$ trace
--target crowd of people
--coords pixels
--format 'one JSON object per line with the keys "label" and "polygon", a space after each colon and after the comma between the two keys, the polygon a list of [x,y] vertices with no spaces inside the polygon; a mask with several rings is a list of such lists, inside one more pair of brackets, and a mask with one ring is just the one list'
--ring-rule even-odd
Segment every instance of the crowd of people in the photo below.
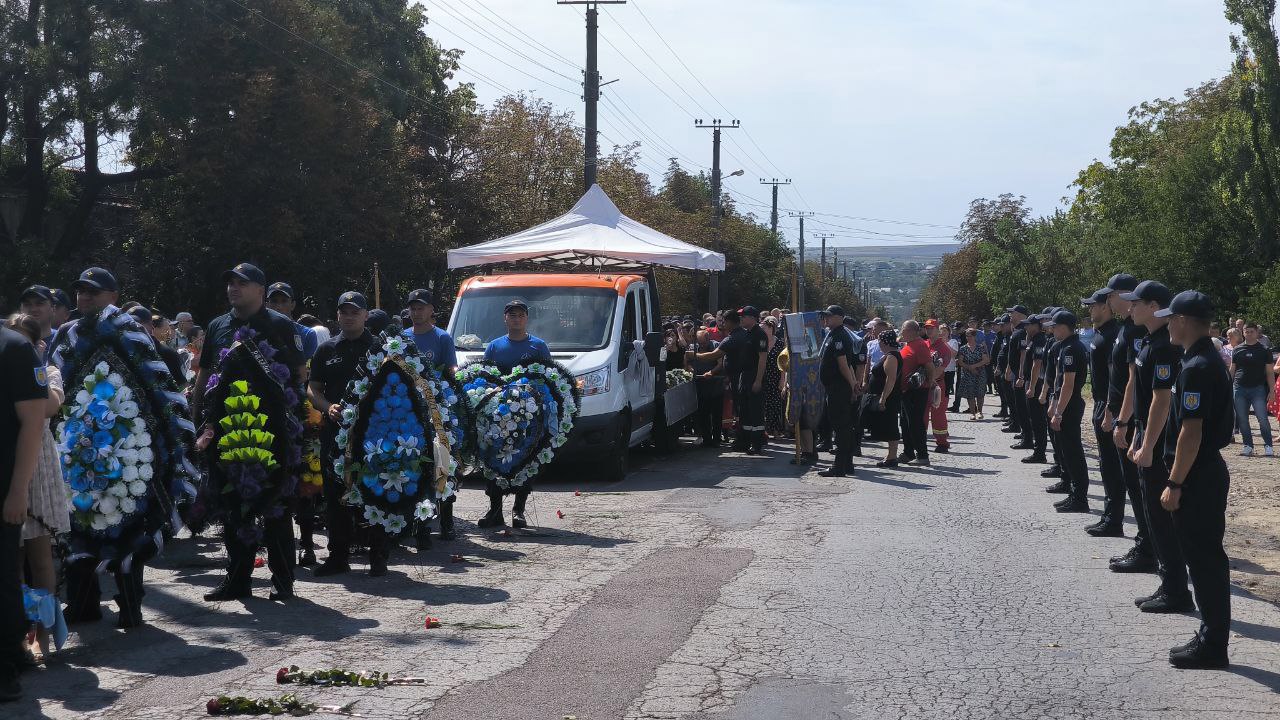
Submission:
{"label": "crowd of people", "polygon": [[[1035,313],[1018,304],[992,320],[907,320],[895,328],[882,318],[854,318],[834,304],[820,312],[821,342],[800,354],[787,342],[788,312],[745,307],[666,321],[666,368],[692,372],[699,402],[688,428],[704,446],[761,455],[770,437],[794,442],[796,465],[813,466],[825,452],[834,456],[822,476],[853,476],[865,442],[885,444],[875,468],[929,467],[932,456],[950,451],[948,411],[982,422],[989,395],[1027,464],[1046,464],[1059,513],[1088,513],[1089,470],[1082,439],[1088,390],[1105,499],[1101,518],[1084,530],[1097,537],[1122,537],[1126,499],[1138,525],[1132,549],[1109,563],[1115,572],[1157,572],[1161,585],[1136,603],[1143,612],[1172,613],[1199,608],[1204,621],[1194,639],[1169,654],[1179,667],[1220,667],[1226,663],[1230,605],[1223,537],[1228,476],[1220,452],[1239,431],[1245,456],[1256,452],[1249,420],[1256,417],[1266,456],[1274,454],[1268,414],[1276,410],[1277,363],[1259,326],[1234,319],[1222,337],[1209,298],[1120,274],[1082,303],[1089,322],[1062,306]],[[49,646],[47,626],[29,643],[28,588],[58,598],[59,559],[66,576],[67,623],[102,618],[97,573],[115,573],[120,628],[142,623],[143,567],[184,524],[200,531],[201,498],[184,496],[184,478],[205,474],[190,463],[208,452],[218,421],[205,402],[233,345],[257,340],[262,364],[296,394],[323,459],[337,454],[345,393],[378,337],[405,337],[432,367],[451,374],[459,367],[453,339],[435,323],[435,298],[424,288],[409,293],[399,316],[372,308],[358,291],[341,294],[333,326],[297,312],[294,289],[245,262],[224,273],[230,311],[199,326],[188,311],[169,318],[136,302],[120,303],[121,289],[112,272],[87,268],[67,292],[37,284],[26,289],[0,337],[0,495],[4,497],[0,560],[0,700],[18,697],[17,671]],[[264,513],[255,529],[221,516],[228,569],[206,601],[247,597],[256,554],[265,548],[276,600],[290,600],[297,566],[314,566],[317,577],[349,572],[353,546],[368,547],[370,576],[384,575],[396,533],[373,532],[342,502],[349,485],[328,462],[316,462],[322,485]],[[528,333],[528,307],[514,299],[503,310],[508,334],[488,344],[484,358],[502,368],[551,360],[547,344]],[[109,362],[84,375],[104,337],[145,376],[142,405],[150,414],[145,441],[111,429],[131,418],[128,384]],[[484,528],[505,526],[502,497],[515,494],[511,523],[522,528],[530,485],[503,487],[487,482],[490,509],[477,523]],[[124,550],[111,519],[151,504],[165,509]],[[122,470],[104,460],[112,444],[141,465],[125,470],[120,496],[88,495]],[[439,505],[439,538],[455,539],[451,498]],[[328,532],[328,556],[319,564],[313,534],[322,523]],[[410,535],[421,549],[431,546],[431,523],[422,521]],[[162,480],[138,469],[160,455],[168,466]],[[80,412],[83,438],[53,423]],[[799,362],[809,362],[820,383],[802,382],[792,370]],[[70,534],[73,552],[60,558],[56,546]],[[87,472],[71,470],[84,451]],[[78,533],[95,540],[77,545]]]}

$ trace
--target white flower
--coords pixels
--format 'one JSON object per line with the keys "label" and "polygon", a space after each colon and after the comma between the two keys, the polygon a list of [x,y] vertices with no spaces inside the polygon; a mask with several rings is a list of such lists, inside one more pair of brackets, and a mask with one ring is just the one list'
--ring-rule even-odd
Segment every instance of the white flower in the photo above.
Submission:
{"label": "white flower", "polygon": [[365,506],[364,516],[365,520],[372,524],[382,524],[385,515],[376,506],[370,505]]}
{"label": "white flower", "polygon": [[87,390],[83,390],[78,391],[75,397],[75,404],[82,406],[89,404],[92,401],[93,395]]}
{"label": "white flower", "polygon": [[151,463],[154,459],[154,454],[150,447],[141,447],[138,451],[138,458],[140,463]]}
{"label": "white flower", "polygon": [[422,373],[424,371],[425,367],[421,360],[415,356],[409,356],[406,361],[408,365],[418,373]]}
{"label": "white flower", "polygon": [[106,492],[110,495],[117,498],[126,498],[129,494],[129,488],[127,482],[118,482],[110,485]]}
{"label": "white flower", "polygon": [[123,520],[123,514],[118,509],[113,512],[105,515],[105,519],[109,527],[117,525]]}
{"label": "white flower", "polygon": [[347,405],[342,408],[341,413],[342,422],[347,425],[349,425],[355,421],[358,412],[354,406]]}
{"label": "white flower", "polygon": [[106,377],[110,373],[110,369],[108,365],[105,361],[100,361],[95,367],[95,373],[101,377]]}
{"label": "white flower", "polygon": [[350,506],[357,506],[363,504],[363,499],[360,492],[357,487],[352,486],[346,494],[342,498],[343,503]]}
{"label": "white flower", "polygon": [[120,402],[118,405],[118,416],[128,419],[132,419],[138,417],[139,413],[139,407],[137,403],[130,400],[131,401]]}
{"label": "white flower", "polygon": [[154,475],[153,467],[149,464],[137,466],[140,479],[147,481],[151,480]]}
{"label": "white flower", "polygon": [[436,510],[432,503],[428,500],[424,500],[415,507],[415,518],[420,521],[428,521],[432,519],[436,516]]}
{"label": "white flower", "polygon": [[369,356],[366,363],[366,366],[370,372],[376,372],[381,366],[386,356],[382,353],[376,353]]}
{"label": "white flower", "polygon": [[510,445],[505,445],[499,453],[499,458],[501,462],[506,463],[511,461],[515,455],[514,449]]}
{"label": "white flower", "polygon": [[117,389],[124,385],[124,379],[119,373],[110,373],[106,378],[107,382]]}
{"label": "white flower", "polygon": [[122,469],[122,479],[126,484],[139,479],[139,470],[138,466],[131,464],[125,464]]}
{"label": "white flower", "polygon": [[104,495],[96,502],[96,508],[102,513],[108,515],[116,511],[118,507],[119,499],[111,495]]}
{"label": "white flower", "polygon": [[385,490],[392,490],[402,493],[405,482],[408,480],[408,476],[402,472],[393,472],[391,473],[382,473],[378,476],[382,483]]}
{"label": "white flower", "polygon": [[[149,433],[140,431],[135,424],[134,437],[134,443],[137,448],[148,448],[152,443],[152,439]],[[145,459],[144,462],[150,462],[150,459]]]}
{"label": "white flower", "polygon": [[109,524],[107,519],[105,516],[98,514],[94,514],[91,521],[91,527],[95,530],[104,530],[108,528]]}
{"label": "white flower", "polygon": [[133,480],[128,483],[128,489],[131,496],[138,497],[146,496],[147,488],[147,484],[141,480]]}
{"label": "white flower", "polygon": [[403,354],[406,348],[406,344],[403,338],[399,336],[393,336],[386,341],[383,346],[384,349],[388,354],[399,355]]}
{"label": "white flower", "polygon": [[389,514],[386,518],[383,524],[387,532],[393,535],[399,535],[405,528],[407,523],[403,516],[396,514]]}
{"label": "white flower", "polygon": [[125,402],[133,400],[133,390],[127,386],[123,386],[118,389],[115,399],[121,402]]}
{"label": "white flower", "polygon": [[340,476],[345,475],[346,468],[345,457],[340,455],[333,462],[334,473]]}
{"label": "white flower", "polygon": [[140,451],[134,448],[122,448],[117,451],[116,456],[124,466],[135,465],[139,463],[140,457]]}
{"label": "white flower", "polygon": [[355,393],[359,396],[364,396],[368,391],[370,384],[368,378],[361,378],[354,381],[353,388]]}
{"label": "white flower", "polygon": [[133,498],[125,497],[120,500],[119,508],[125,514],[133,514],[137,509],[136,501]]}
{"label": "white flower", "polygon": [[419,441],[418,437],[397,437],[397,448],[395,454],[399,456],[404,455],[416,455],[420,454]]}

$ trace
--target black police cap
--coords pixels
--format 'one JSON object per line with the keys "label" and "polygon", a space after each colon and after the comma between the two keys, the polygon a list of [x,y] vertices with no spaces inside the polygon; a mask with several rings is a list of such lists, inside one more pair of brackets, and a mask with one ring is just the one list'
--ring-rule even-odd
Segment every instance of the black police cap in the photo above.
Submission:
{"label": "black police cap", "polygon": [[241,262],[231,269],[223,273],[222,278],[224,282],[228,280],[232,277],[237,277],[244,281],[255,283],[261,285],[266,285],[265,273],[255,265],[245,262]]}
{"label": "black police cap", "polygon": [[1084,308],[1096,304],[1102,304],[1106,303],[1109,295],[1112,291],[1106,288],[1095,291],[1089,298],[1081,298],[1081,304]]}
{"label": "black police cap", "polygon": [[755,318],[759,318],[760,312],[754,305],[747,305],[739,310],[740,316],[749,316]]}
{"label": "black police cap", "polygon": [[23,290],[19,298],[20,302],[32,296],[38,297],[51,303],[55,302],[54,296],[52,292],[47,286],[39,285],[32,285]]}
{"label": "black police cap", "polygon": [[1154,313],[1156,317],[1168,317],[1174,315],[1180,315],[1205,320],[1212,320],[1215,315],[1212,301],[1206,294],[1193,290],[1187,290],[1180,293],[1174,297],[1168,306]]}
{"label": "black police cap", "polygon": [[384,311],[380,309],[376,309],[369,312],[366,321],[366,328],[375,334],[380,333],[387,328],[390,322],[390,316]]}
{"label": "black police cap", "polygon": [[[845,311],[841,306],[833,304],[827,307],[824,312],[829,315],[834,315],[842,317],[846,316],[845,315]],[[744,310],[744,314],[748,314]]]}
{"label": "black police cap", "polygon": [[1139,283],[1136,277],[1127,273],[1119,273],[1112,276],[1108,281],[1106,288],[1107,293],[1116,292],[1131,292],[1137,287]]}
{"label": "black police cap", "polygon": [[82,272],[78,279],[73,284],[73,289],[84,287],[111,292],[118,292],[118,284],[114,276],[108,271],[99,267],[90,267]]}
{"label": "black police cap", "polygon": [[51,289],[53,299],[53,303],[61,307],[72,308],[73,304],[65,291],[57,288]]}
{"label": "black police cap", "polygon": [[150,309],[143,306],[138,306],[131,309],[129,313],[136,321],[145,326],[151,326],[153,323],[153,315]]}
{"label": "black police cap", "polygon": [[1068,310],[1063,309],[1056,312],[1044,322],[1045,327],[1052,327],[1058,325],[1065,325],[1074,329],[1078,324],[1078,318],[1074,313]]}
{"label": "black police cap", "polygon": [[352,291],[347,291],[338,297],[338,307],[340,308],[345,305],[351,305],[359,309],[363,310],[367,309],[367,301],[364,295],[358,292]]}
{"label": "black police cap", "polygon": [[294,299],[294,291],[290,284],[285,282],[277,282],[270,285],[267,292],[267,297],[271,297],[276,294],[283,294],[290,299]]}
{"label": "black police cap", "polygon": [[1028,308],[1024,305],[1019,304],[1009,308],[1006,308],[1006,311],[1010,313],[1019,313],[1028,316],[1031,314]]}
{"label": "black police cap", "polygon": [[425,289],[416,289],[408,294],[406,305],[410,305],[416,302],[434,306],[434,300],[429,290]]}
{"label": "black police cap", "polygon": [[1162,308],[1168,307],[1172,299],[1173,293],[1168,287],[1158,281],[1147,280],[1138,284],[1134,290],[1120,295],[1121,299],[1130,301],[1155,302]]}

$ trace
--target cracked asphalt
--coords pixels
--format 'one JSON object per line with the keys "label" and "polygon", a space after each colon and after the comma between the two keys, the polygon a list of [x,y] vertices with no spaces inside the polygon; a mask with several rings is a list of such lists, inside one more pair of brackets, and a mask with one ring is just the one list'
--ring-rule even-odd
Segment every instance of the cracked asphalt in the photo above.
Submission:
{"label": "cracked asphalt", "polygon": [[[389,576],[371,580],[359,560],[351,576],[319,580],[300,569],[297,602],[270,603],[265,569],[256,571],[255,600],[208,605],[199,596],[219,580],[220,549],[203,537],[176,542],[149,574],[145,629],[114,631],[114,604],[101,624],[81,627],[48,666],[24,675],[28,699],[0,709],[3,718],[197,718],[217,693],[264,697],[291,689],[312,702],[336,705],[356,701],[356,713],[375,718],[665,719],[986,718],[1239,718],[1280,716],[1280,609],[1236,588],[1230,670],[1181,672],[1168,667],[1167,649],[1188,639],[1199,621],[1194,615],[1152,616],[1137,612],[1131,599],[1155,588],[1154,575],[1112,575],[1106,559],[1127,549],[1128,539],[1092,539],[1081,531],[1089,518],[1053,513],[1037,466],[1021,466],[996,421],[973,423],[952,418],[954,453],[935,457],[935,468],[876,471],[869,463],[883,448],[871,444],[855,478],[828,479],[793,469],[783,444],[773,444],[764,459],[685,448],[668,458],[640,458],[627,481],[610,485],[593,479],[591,467],[568,468],[538,488],[529,505],[536,528],[507,536],[474,528],[486,501],[479,490],[464,490],[458,507],[460,540],[425,551],[397,550]],[[275,668],[288,665],[377,670],[425,679],[423,685],[375,689],[276,687]],[[441,618],[441,628],[423,628],[427,615]]]}

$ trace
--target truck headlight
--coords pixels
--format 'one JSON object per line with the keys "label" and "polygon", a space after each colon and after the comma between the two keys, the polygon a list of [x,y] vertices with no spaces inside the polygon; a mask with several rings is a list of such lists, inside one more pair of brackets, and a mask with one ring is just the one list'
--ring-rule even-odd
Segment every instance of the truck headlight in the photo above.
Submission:
{"label": "truck headlight", "polygon": [[575,383],[582,397],[606,393],[610,390],[611,374],[609,366],[605,366],[575,377]]}

